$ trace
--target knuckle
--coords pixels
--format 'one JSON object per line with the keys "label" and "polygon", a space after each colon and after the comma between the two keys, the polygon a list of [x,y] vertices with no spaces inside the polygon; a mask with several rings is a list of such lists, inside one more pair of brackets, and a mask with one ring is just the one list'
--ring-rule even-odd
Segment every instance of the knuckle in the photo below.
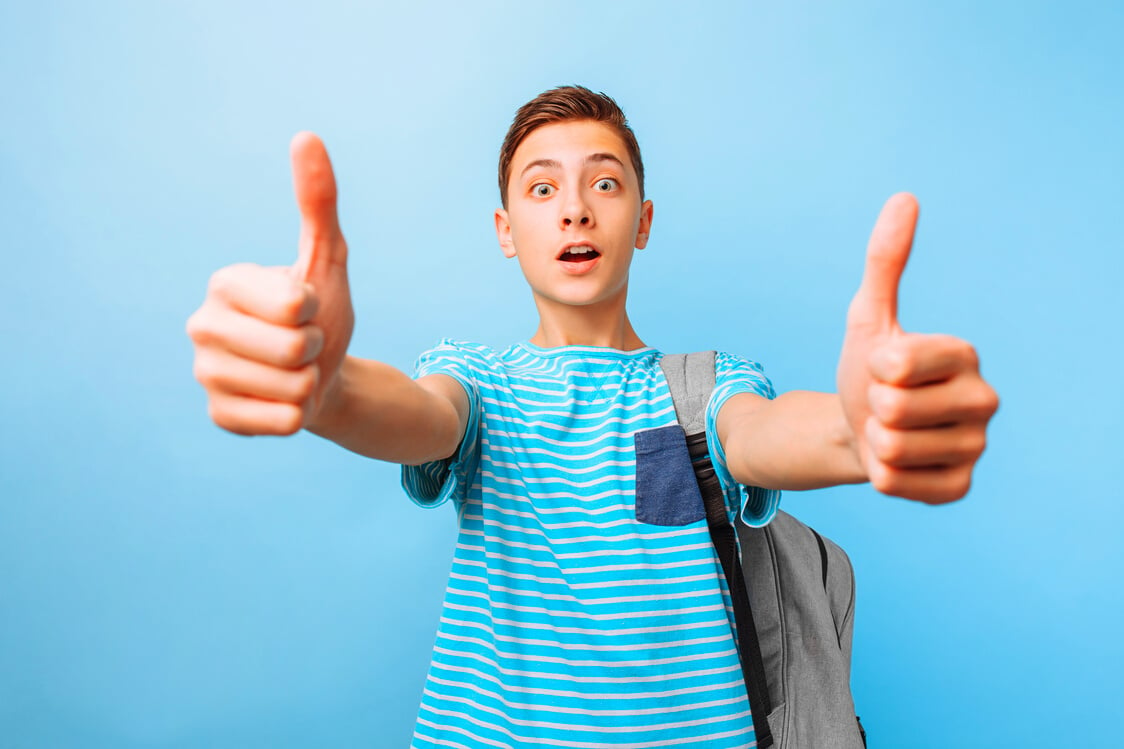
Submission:
{"label": "knuckle", "polygon": [[309,344],[306,336],[298,332],[287,335],[281,354],[281,363],[285,366],[298,366],[305,361],[309,351]]}
{"label": "knuckle", "polygon": [[217,296],[221,293],[225,282],[226,268],[213,272],[208,281],[207,288],[207,297]]}
{"label": "knuckle", "polygon": [[299,286],[296,287],[286,292],[279,306],[279,310],[282,317],[286,320],[295,323],[301,320],[307,307],[310,303],[309,298],[309,294]]}
{"label": "knuckle", "polygon": [[208,389],[214,387],[217,379],[217,374],[216,369],[210,357],[202,356],[196,356],[193,367],[193,375],[198,382]]}
{"label": "knuckle", "polygon": [[931,348],[932,344],[929,335],[918,333],[907,333],[893,341],[892,347],[897,353],[903,363],[914,363],[923,353]]}
{"label": "knuckle", "polygon": [[876,454],[881,461],[891,464],[895,464],[907,457],[908,450],[904,438],[893,430],[877,429],[873,431],[873,447]]}
{"label": "knuckle", "polygon": [[954,475],[950,481],[945,495],[943,499],[944,502],[950,502],[959,500],[963,498],[968,494],[971,484],[971,477],[970,472],[967,473],[961,472],[957,475]]}
{"label": "knuckle", "polygon": [[915,342],[910,345],[904,346],[901,351],[898,357],[898,367],[897,371],[900,378],[904,379],[916,372],[921,363],[922,351],[921,342]]}
{"label": "knuckle", "polygon": [[199,311],[197,311],[189,316],[185,324],[185,331],[188,337],[193,341],[197,341],[197,336],[199,335],[201,323],[199,319]]}
{"label": "knuckle", "polygon": [[869,475],[870,483],[876,490],[884,494],[894,494],[898,487],[898,483],[896,479],[895,472],[890,468],[880,463],[876,463],[870,467]]}
{"label": "knuckle", "polygon": [[219,427],[231,432],[240,433],[240,427],[234,416],[224,404],[221,399],[211,398],[208,403],[208,414],[212,421]]}
{"label": "knuckle", "polygon": [[970,488],[971,482],[971,473],[970,468],[950,471],[941,485],[932,491],[924,501],[929,504],[943,504],[959,500],[966,496]]}
{"label": "knuckle", "polygon": [[997,397],[991,388],[982,384],[974,386],[972,392],[965,397],[967,414],[969,418],[983,420],[989,419],[995,412],[997,408]]}
{"label": "knuckle", "polygon": [[988,386],[982,399],[981,410],[982,414],[990,418],[993,415],[998,411],[1000,401],[997,393],[992,387]]}
{"label": "knuckle", "polygon": [[888,463],[893,464],[898,464],[908,458],[909,453],[908,446],[903,438],[891,433],[885,440],[883,444],[883,460]]}
{"label": "knuckle", "polygon": [[973,460],[978,458],[986,450],[987,442],[986,433],[981,429],[974,432],[969,439],[968,449],[967,451],[969,455]]}
{"label": "knuckle", "polygon": [[208,296],[213,297],[224,298],[229,292],[233,281],[232,277],[238,272],[239,265],[234,265],[221,268],[213,273],[210,278],[208,284]]}
{"label": "knuckle", "polygon": [[883,388],[878,396],[878,410],[881,420],[885,423],[892,426],[900,426],[906,421],[909,412],[907,395],[891,388]]}
{"label": "knuckle", "polygon": [[214,398],[208,400],[208,416],[215,424],[221,427],[224,426],[225,414],[224,410],[218,404]]}
{"label": "knuckle", "polygon": [[289,436],[299,432],[302,427],[303,419],[303,414],[301,409],[291,404],[281,404],[277,409],[277,413],[273,421],[273,426],[277,434]]}
{"label": "knuckle", "polygon": [[303,305],[303,298],[300,292],[289,292],[284,295],[280,305],[283,316],[287,319],[294,321],[299,318],[300,312]]}
{"label": "knuckle", "polygon": [[921,501],[929,505],[941,505],[955,500],[959,498],[956,493],[954,488],[941,487],[941,488],[930,491],[925,496],[921,497]]}
{"label": "knuckle", "polygon": [[226,301],[232,301],[240,294],[239,289],[245,286],[248,278],[253,274],[261,270],[261,266],[250,263],[238,263],[218,269],[209,279],[207,295],[209,299],[220,299]]}
{"label": "knuckle", "polygon": [[311,398],[315,391],[319,378],[318,368],[313,364],[299,371],[296,381],[293,397],[295,402],[303,402]]}
{"label": "knuckle", "polygon": [[210,345],[214,340],[213,324],[210,317],[206,311],[206,307],[201,307],[192,314],[187,320],[185,326],[185,330],[189,338],[198,346],[203,346]]}
{"label": "knuckle", "polygon": [[881,372],[883,377],[890,382],[897,382],[904,379],[911,369],[909,349],[908,343],[902,342],[897,342],[885,346],[873,354],[874,358],[878,362],[877,367]]}
{"label": "knuckle", "polygon": [[961,341],[961,355],[965,363],[970,369],[978,371],[980,363],[978,353],[974,346],[966,341]]}

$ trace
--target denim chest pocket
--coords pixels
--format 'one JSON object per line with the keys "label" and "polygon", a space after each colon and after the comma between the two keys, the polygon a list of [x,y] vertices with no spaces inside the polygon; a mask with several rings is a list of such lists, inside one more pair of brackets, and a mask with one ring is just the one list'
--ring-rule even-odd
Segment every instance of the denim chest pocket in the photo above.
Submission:
{"label": "denim chest pocket", "polygon": [[691,524],[706,517],[705,506],[698,486],[683,430],[679,424],[636,432],[634,436],[636,463],[636,479],[635,500],[636,518],[639,522],[663,526],[679,526]]}

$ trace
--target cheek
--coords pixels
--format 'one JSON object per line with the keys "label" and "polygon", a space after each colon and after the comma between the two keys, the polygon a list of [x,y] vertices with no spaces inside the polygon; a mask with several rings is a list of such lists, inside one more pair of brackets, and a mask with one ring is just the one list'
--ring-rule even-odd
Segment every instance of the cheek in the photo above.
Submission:
{"label": "cheek", "polygon": [[522,227],[517,229],[513,227],[512,239],[517,249],[525,253],[532,252],[537,256],[545,252],[551,251],[557,242],[550,232],[535,222],[533,219],[525,222]]}
{"label": "cheek", "polygon": [[640,213],[636,206],[629,204],[623,205],[613,205],[611,212],[615,225],[622,227],[626,227],[631,239],[635,236],[640,224]]}

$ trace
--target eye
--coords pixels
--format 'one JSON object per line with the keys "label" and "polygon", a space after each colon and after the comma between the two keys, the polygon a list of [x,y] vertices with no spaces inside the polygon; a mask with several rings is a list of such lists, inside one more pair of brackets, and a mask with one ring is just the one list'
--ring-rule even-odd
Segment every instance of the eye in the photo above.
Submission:
{"label": "eye", "polygon": [[532,194],[538,197],[547,197],[553,194],[555,190],[554,186],[547,183],[539,183],[532,186]]}
{"label": "eye", "polygon": [[603,192],[610,192],[616,190],[619,186],[616,180],[611,178],[604,178],[595,183],[595,190]]}

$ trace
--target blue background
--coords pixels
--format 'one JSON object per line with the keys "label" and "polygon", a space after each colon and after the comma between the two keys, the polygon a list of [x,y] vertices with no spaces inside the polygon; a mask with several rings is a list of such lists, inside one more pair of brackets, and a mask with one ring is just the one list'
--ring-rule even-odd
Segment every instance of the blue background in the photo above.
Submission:
{"label": "blue background", "polygon": [[358,457],[307,433],[286,439],[233,437],[209,422],[184,326],[216,268],[236,262],[293,263],[297,229],[286,150],[293,132],[310,128],[323,136],[336,165],[358,322],[351,353],[410,369],[417,354],[445,335],[503,345],[532,334],[534,309],[515,263],[503,260],[492,233],[497,148],[516,108],[546,87],[579,81],[620,101],[639,135],[656,210],[652,245],[635,260],[630,311],[641,337],[666,351],[722,348],[762,361],[778,389],[832,389],[846,307],[860,280],[866,239],[883,200],[903,188],[919,196],[923,219],[901,290],[900,318],[907,330],[954,333],[973,342],[1003,402],[968,498],[939,509],[880,496],[866,485],[785,496],[782,503],[850,551],[859,581],[853,686],[873,747],[1104,745],[1118,743],[1122,688],[1121,303],[1124,192],[1123,6],[1107,3],[955,2],[701,4],[690,10],[644,3],[450,4],[5,3],[0,10],[0,201],[4,270],[0,277],[0,747],[400,747],[407,745],[436,626],[454,535],[453,511],[415,509],[398,488],[398,468]]}

